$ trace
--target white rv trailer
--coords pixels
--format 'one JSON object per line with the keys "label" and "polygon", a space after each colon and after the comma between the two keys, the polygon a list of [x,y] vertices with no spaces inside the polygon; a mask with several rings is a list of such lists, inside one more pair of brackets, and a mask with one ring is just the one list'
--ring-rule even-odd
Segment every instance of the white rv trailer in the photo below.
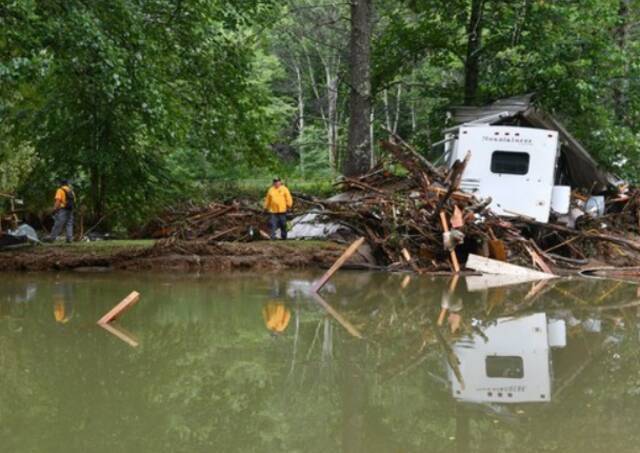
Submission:
{"label": "white rv trailer", "polygon": [[457,134],[449,136],[445,146],[449,167],[457,160],[463,160],[469,152],[470,157],[462,177],[460,188],[464,191],[475,194],[478,198],[484,199],[491,197],[491,209],[498,214],[508,216],[522,215],[532,217],[541,222],[548,222],[553,199],[558,212],[562,213],[568,205],[570,190],[565,186],[554,186],[556,175],[556,168],[560,151],[560,145],[557,131],[535,128],[467,123],[460,126],[457,130]]}

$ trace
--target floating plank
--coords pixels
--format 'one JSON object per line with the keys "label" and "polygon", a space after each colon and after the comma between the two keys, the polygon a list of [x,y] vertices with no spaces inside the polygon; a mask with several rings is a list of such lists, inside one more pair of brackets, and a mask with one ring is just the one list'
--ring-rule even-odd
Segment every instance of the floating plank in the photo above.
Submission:
{"label": "floating plank", "polygon": [[358,249],[365,241],[365,237],[361,237],[351,244],[346,251],[342,254],[325,274],[318,280],[314,284],[312,288],[312,293],[318,293],[322,288],[329,280],[346,262]]}
{"label": "floating plank", "polygon": [[318,294],[314,293],[312,295],[315,301],[320,305],[332,316],[353,336],[357,338],[362,339],[362,335],[356,327],[354,326],[347,320],[337,311],[330,305]]}
{"label": "floating plank", "polygon": [[113,324],[105,323],[99,323],[100,326],[111,334],[133,347],[139,347],[139,342],[135,336],[131,333],[127,331],[123,328]]}
{"label": "floating plank", "polygon": [[140,294],[134,290],[124,299],[101,318],[98,322],[98,324],[107,324],[111,322],[119,317],[125,312],[138,302],[140,298]]}
{"label": "floating plank", "polygon": [[515,265],[492,259],[479,256],[480,255],[470,254],[466,264],[466,268],[487,274],[502,275],[529,277],[533,280],[538,279],[545,279],[556,278],[556,276],[552,274],[541,272],[520,266]]}

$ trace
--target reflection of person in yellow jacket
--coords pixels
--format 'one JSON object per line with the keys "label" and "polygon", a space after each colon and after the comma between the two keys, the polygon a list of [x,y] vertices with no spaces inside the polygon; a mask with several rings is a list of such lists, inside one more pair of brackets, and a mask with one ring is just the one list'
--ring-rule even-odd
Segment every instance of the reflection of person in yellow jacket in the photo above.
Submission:
{"label": "reflection of person in yellow jacket", "polygon": [[63,297],[59,295],[54,295],[53,302],[54,300],[54,317],[56,321],[61,324],[65,324],[69,322],[73,314],[72,307],[68,305]]}
{"label": "reflection of person in yellow jacket", "polygon": [[270,214],[269,222],[271,239],[276,239],[276,230],[280,228],[282,240],[287,238],[286,223],[286,212],[293,207],[293,201],[290,192],[287,187],[283,184],[280,178],[274,178],[272,187],[269,189],[265,198],[264,207]]}
{"label": "reflection of person in yellow jacket", "polygon": [[289,323],[291,316],[291,312],[282,302],[273,301],[266,304],[263,308],[262,312],[265,324],[268,330],[275,334],[280,334],[285,331]]}

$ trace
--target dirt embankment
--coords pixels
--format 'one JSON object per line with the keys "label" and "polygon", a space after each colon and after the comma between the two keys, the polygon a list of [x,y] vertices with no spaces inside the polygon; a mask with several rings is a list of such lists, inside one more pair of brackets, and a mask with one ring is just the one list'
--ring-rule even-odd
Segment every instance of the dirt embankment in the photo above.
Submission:
{"label": "dirt embankment", "polygon": [[[200,270],[204,271],[257,270],[273,271],[287,269],[317,267],[329,267],[342,253],[347,246],[330,242],[301,243],[297,242],[264,241],[251,243],[236,243],[220,242],[211,244],[204,242],[190,241],[188,242],[159,242],[151,246],[141,247],[132,246],[124,247],[103,248],[64,246],[41,246],[25,249],[0,252],[0,272],[24,271],[79,270],[103,268],[126,270],[168,270],[183,271]],[[362,255],[352,258],[352,265],[364,264],[367,260]]]}

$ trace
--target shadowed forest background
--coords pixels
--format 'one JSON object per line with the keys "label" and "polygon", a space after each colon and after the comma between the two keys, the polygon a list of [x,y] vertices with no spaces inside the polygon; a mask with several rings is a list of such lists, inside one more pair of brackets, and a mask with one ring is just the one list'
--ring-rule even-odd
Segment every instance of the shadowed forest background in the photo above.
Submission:
{"label": "shadowed forest background", "polygon": [[[637,180],[639,146],[640,2],[633,0],[362,0],[353,4],[328,0],[242,1],[200,0],[120,0],[90,2],[79,0],[0,0],[0,192],[22,196],[31,211],[49,206],[58,177],[72,178],[88,218],[106,218],[111,227],[131,228],[166,206],[250,190],[261,193],[275,173],[283,177],[294,190],[327,191],[354,155],[348,143],[353,67],[366,84],[366,107],[368,114],[365,157],[372,164],[382,157],[376,141],[387,137],[383,127],[396,132],[430,158],[437,159],[440,149],[432,147],[447,124],[447,108],[452,105],[479,105],[501,98],[535,91],[540,104],[557,115],[600,163],[622,177]],[[350,51],[358,6],[367,8],[368,33],[358,35],[360,47],[370,49],[369,65]]]}

